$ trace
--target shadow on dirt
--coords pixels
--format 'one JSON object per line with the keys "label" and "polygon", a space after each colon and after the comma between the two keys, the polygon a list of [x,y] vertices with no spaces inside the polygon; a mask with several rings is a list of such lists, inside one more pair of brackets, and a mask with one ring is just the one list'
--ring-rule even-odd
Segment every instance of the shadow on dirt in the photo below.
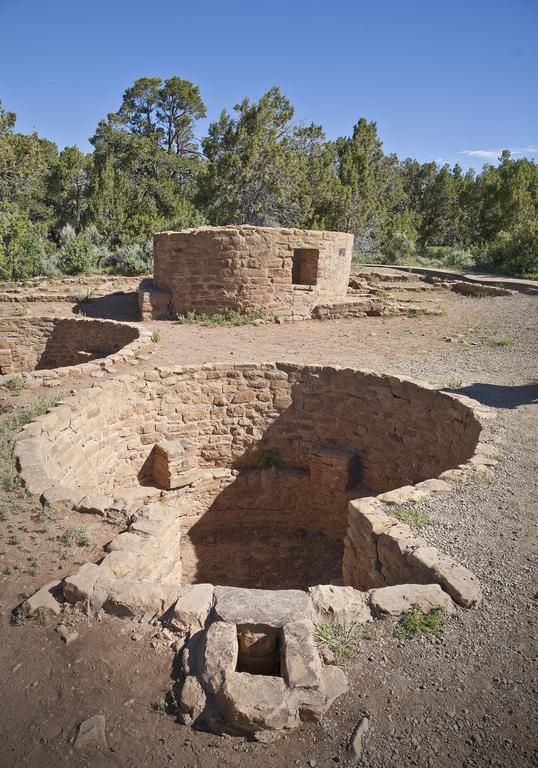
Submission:
{"label": "shadow on dirt", "polygon": [[465,387],[457,389],[447,390],[458,394],[465,395],[480,402],[485,405],[495,408],[514,409],[520,406],[538,403],[538,383],[515,386],[506,386],[480,383],[476,383]]}
{"label": "shadow on dirt", "polygon": [[92,298],[77,303],[72,310],[75,314],[91,318],[95,318],[134,322],[140,321],[140,316],[138,306],[137,296],[135,292],[123,293],[125,292],[117,292],[102,297]]}

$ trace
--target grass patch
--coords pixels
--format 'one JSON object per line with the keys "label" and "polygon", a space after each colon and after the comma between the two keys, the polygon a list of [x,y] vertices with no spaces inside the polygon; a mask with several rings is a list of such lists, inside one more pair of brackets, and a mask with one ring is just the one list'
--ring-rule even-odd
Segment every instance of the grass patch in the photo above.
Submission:
{"label": "grass patch", "polygon": [[260,470],[276,470],[281,464],[281,458],[280,451],[275,448],[258,448],[253,451],[253,461],[256,468]]}
{"label": "grass patch", "polygon": [[421,634],[431,635],[436,636],[441,634],[443,626],[443,612],[441,608],[435,608],[425,613],[418,604],[414,604],[411,609],[404,614],[400,619],[394,631],[395,638],[404,639],[412,639]]}
{"label": "grass patch", "polygon": [[416,507],[410,507],[403,505],[394,505],[389,508],[389,514],[408,524],[418,528],[432,524],[432,519],[422,511]]}
{"label": "grass patch", "polygon": [[484,343],[491,347],[500,347],[502,348],[511,346],[514,342],[512,338],[508,336],[485,336],[484,339]]}
{"label": "grass patch", "polygon": [[94,289],[90,289],[84,292],[76,294],[77,303],[81,304],[88,303],[92,300],[94,293]]}
{"label": "grass patch", "polygon": [[28,617],[26,613],[22,607],[17,607],[12,613],[10,623],[14,626],[20,626],[24,624]]}
{"label": "grass patch", "polygon": [[317,641],[331,651],[334,656],[337,663],[341,663],[351,656],[357,651],[359,643],[359,639],[356,632],[355,625],[321,623],[321,624],[316,626],[316,637]]}
{"label": "grass patch", "polygon": [[486,485],[491,485],[495,484],[495,478],[492,470],[476,470],[474,474],[476,479],[480,482]]}
{"label": "grass patch", "polygon": [[376,287],[372,290],[372,294],[376,297],[382,299],[388,299],[392,298],[391,294],[387,291],[381,288],[377,287]]}
{"label": "grass patch", "polygon": [[7,389],[14,394],[19,394],[23,390],[24,386],[24,378],[21,376],[13,376],[2,385]]}
{"label": "grass patch", "polygon": [[264,320],[264,315],[262,310],[258,309],[248,313],[242,314],[234,310],[228,310],[222,313],[217,313],[210,315],[203,313],[191,312],[181,315],[177,315],[177,321],[181,324],[195,323],[206,326],[242,326],[250,324],[258,320]]}
{"label": "grass patch", "polygon": [[[45,413],[58,402],[59,396],[41,398],[31,405],[14,412],[0,424],[0,486],[7,492],[20,487],[20,479],[15,469],[12,456],[15,437],[18,431],[31,421]],[[5,506],[0,496],[0,508]]]}
{"label": "grass patch", "polygon": [[12,316],[24,316],[28,314],[28,307],[26,302],[22,302],[20,303],[16,303],[14,307],[10,310],[9,314]]}
{"label": "grass patch", "polygon": [[89,534],[86,528],[82,526],[75,526],[69,528],[62,534],[58,538],[60,542],[69,547],[75,547],[73,546],[84,547],[89,546],[90,542]]}

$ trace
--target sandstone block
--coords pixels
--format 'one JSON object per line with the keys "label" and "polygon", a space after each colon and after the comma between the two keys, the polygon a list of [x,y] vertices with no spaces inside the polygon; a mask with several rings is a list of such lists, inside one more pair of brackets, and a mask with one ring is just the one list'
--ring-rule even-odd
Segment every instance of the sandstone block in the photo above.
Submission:
{"label": "sandstone block", "polygon": [[439,552],[435,547],[423,546],[409,554],[407,559],[412,572],[418,576],[420,581],[427,583],[438,582],[457,604],[467,608],[476,606],[480,602],[481,593],[479,581],[469,570],[455,562],[452,558]]}
{"label": "sandstone block", "polygon": [[92,563],[88,563],[81,566],[77,574],[67,577],[63,582],[63,594],[65,599],[70,603],[74,603],[91,599],[94,588],[98,578],[102,573],[97,565]]}
{"label": "sandstone block", "polygon": [[84,496],[80,502],[75,507],[79,512],[84,513],[95,514],[101,516],[105,516],[107,509],[113,506],[114,502],[113,497],[100,495],[93,495],[89,496]]}
{"label": "sandstone block", "polygon": [[308,589],[310,596],[317,615],[322,622],[326,622],[342,624],[360,624],[373,620],[369,609],[367,593],[359,591],[349,586],[319,585]]}
{"label": "sandstone block", "polygon": [[61,602],[63,602],[62,593],[62,582],[58,581],[53,581],[45,585],[30,597],[26,599],[22,605],[22,608],[29,617],[40,611],[51,612],[58,615],[61,611]]}
{"label": "sandstone block", "polygon": [[314,627],[310,621],[301,621],[285,624],[282,630],[282,640],[281,663],[283,676],[290,688],[318,688],[320,684],[321,670],[321,663],[314,639]]}
{"label": "sandstone block", "polygon": [[195,721],[202,713],[206,707],[207,697],[200,683],[196,677],[192,675],[188,675],[185,679],[182,687],[179,702],[179,708],[180,712],[183,716],[187,715],[191,722]]}
{"label": "sandstone block", "polygon": [[339,666],[330,665],[323,668],[321,672],[321,683],[318,690],[312,690],[298,689],[295,693],[298,698],[299,712],[300,720],[308,722],[315,721],[319,721],[332,705],[336,699],[347,692],[348,685],[346,676],[343,670]]}
{"label": "sandstone block", "polygon": [[281,677],[276,677],[253,675],[247,673],[227,672],[224,677],[222,688],[216,693],[216,700],[223,715],[227,722],[241,731],[248,733],[254,733],[260,730],[280,730],[294,727],[298,721],[297,706],[293,706],[289,691]]}
{"label": "sandstone block", "polygon": [[196,584],[186,586],[181,589],[176,602],[174,606],[172,616],[169,623],[170,628],[178,632],[189,633],[203,628],[213,604],[214,588],[212,584]]}
{"label": "sandstone block", "polygon": [[208,629],[205,636],[205,642],[202,654],[202,679],[214,694],[221,686],[224,674],[236,670],[238,655],[238,646],[237,629],[235,624],[222,621],[215,621]]}
{"label": "sandstone block", "polygon": [[217,619],[239,625],[254,625],[259,624],[274,627],[281,627],[285,624],[297,620],[312,618],[313,609],[311,601],[307,594],[299,590],[281,590],[277,591],[216,586],[215,591],[215,601],[214,614]]}
{"label": "sandstone block", "polygon": [[107,587],[107,596],[102,607],[105,611],[114,615],[124,617],[140,617],[151,614],[152,618],[163,614],[174,601],[177,595],[177,587],[150,582],[134,581],[126,579],[111,579]]}
{"label": "sandstone block", "polygon": [[107,750],[107,745],[105,731],[105,716],[98,714],[86,720],[79,724],[74,744],[76,749],[86,749],[90,747],[95,747]]}
{"label": "sandstone block", "polygon": [[388,614],[394,616],[398,616],[408,611],[413,605],[418,604],[424,612],[437,608],[442,608],[445,613],[452,613],[455,607],[449,595],[440,588],[439,584],[404,584],[374,589],[370,591],[370,602],[374,611],[379,614]]}

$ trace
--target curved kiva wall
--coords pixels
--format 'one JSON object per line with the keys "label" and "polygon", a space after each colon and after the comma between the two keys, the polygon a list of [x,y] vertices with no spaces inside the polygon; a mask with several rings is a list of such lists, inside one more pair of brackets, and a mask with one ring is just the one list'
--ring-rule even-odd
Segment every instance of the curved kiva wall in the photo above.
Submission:
{"label": "curved kiva wall", "polygon": [[346,298],[354,237],[348,233],[246,226],[202,227],[202,228],[156,234],[154,238],[154,264],[153,295],[145,294],[143,285],[139,294],[142,315],[149,313],[153,302],[158,315],[173,315],[193,311],[210,314],[230,310],[246,313],[258,309],[270,316],[299,319],[309,317],[317,304],[341,301]]}
{"label": "curved kiva wall", "polygon": [[[68,583],[70,602],[87,599],[100,576],[151,582],[151,600],[168,600],[171,584],[179,588],[182,579],[181,542],[185,533],[222,528],[232,524],[269,526],[273,529],[318,531],[320,536],[344,539],[342,570],[345,583],[359,589],[406,583],[439,584],[458,604],[470,606],[479,602],[479,584],[470,572],[436,550],[390,514],[390,504],[400,504],[450,489],[449,480],[495,464],[491,447],[478,443],[481,416],[488,410],[467,399],[444,393],[402,378],[343,368],[281,364],[223,364],[151,370],[142,375],[118,378],[74,396],[23,429],[14,451],[27,488],[51,503],[65,500],[81,511],[96,513],[123,524],[124,530],[110,544],[107,555],[99,566],[90,564]],[[237,557],[249,546],[249,534],[244,531]],[[275,569],[269,552],[268,568]],[[134,588],[128,585],[127,603]]]}
{"label": "curved kiva wall", "polygon": [[137,351],[151,342],[150,332],[133,324],[98,319],[43,317],[9,317],[0,319],[0,375],[35,372],[24,377],[35,381],[49,381],[58,375],[57,370],[76,366],[80,373],[90,372],[106,362],[124,360],[135,355]]}
{"label": "curved kiva wall", "polygon": [[[472,410],[453,397],[406,380],[351,369],[267,363],[247,365],[217,364],[147,371],[144,375],[125,377],[76,396],[35,422],[39,445],[34,460],[36,474],[42,478],[41,492],[56,483],[73,490],[92,488],[92,493],[112,493],[118,486],[130,486],[151,478],[152,450],[157,443],[182,438],[190,444],[193,457],[190,465],[201,469],[243,469],[245,490],[252,489],[245,506],[230,494],[230,507],[238,515],[252,513],[252,498],[259,492],[275,515],[280,504],[287,521],[308,521],[310,526],[342,536],[346,528],[346,501],[350,498],[381,493],[433,477],[468,460],[473,454],[481,427]],[[256,467],[272,464],[273,473],[258,472]],[[260,515],[265,504],[257,504]]]}

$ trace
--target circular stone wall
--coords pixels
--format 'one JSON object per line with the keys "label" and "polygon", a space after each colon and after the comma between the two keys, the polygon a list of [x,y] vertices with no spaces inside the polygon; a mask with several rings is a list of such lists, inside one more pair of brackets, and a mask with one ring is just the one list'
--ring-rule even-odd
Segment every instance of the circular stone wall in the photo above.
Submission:
{"label": "circular stone wall", "polygon": [[[135,325],[107,320],[97,320],[80,318],[37,317],[0,318],[0,375],[38,371],[44,372],[66,367],[77,366],[104,358],[125,359],[133,355],[142,346],[150,342],[151,335],[147,329],[141,329]],[[40,377],[48,377],[45,372]]]}
{"label": "circular stone wall", "polygon": [[139,293],[141,312],[147,314],[153,309],[160,317],[164,311],[161,303],[169,301],[168,314],[174,315],[193,311],[210,314],[232,310],[244,313],[259,310],[270,316],[299,319],[309,317],[317,304],[345,300],[347,293],[354,237],[348,233],[246,226],[202,227],[202,228],[156,234],[154,238],[154,274],[153,287],[145,281]]}
{"label": "circular stone wall", "polygon": [[[96,512],[131,525],[128,534],[155,535],[162,543],[160,554],[135,571],[140,579],[182,579],[182,583],[210,582],[235,586],[274,588],[307,586],[334,581],[342,575],[343,542],[347,532],[344,575],[347,582],[363,589],[380,584],[373,536],[358,525],[347,507],[406,485],[419,494],[421,482],[468,462],[475,452],[481,426],[472,409],[457,398],[404,379],[351,369],[266,363],[237,365],[219,364],[156,370],[115,380],[75,396],[26,428],[15,450],[27,485],[50,501],[67,500],[83,511]],[[362,561],[362,568],[355,568],[349,557]],[[388,547],[387,564],[395,558]]]}

